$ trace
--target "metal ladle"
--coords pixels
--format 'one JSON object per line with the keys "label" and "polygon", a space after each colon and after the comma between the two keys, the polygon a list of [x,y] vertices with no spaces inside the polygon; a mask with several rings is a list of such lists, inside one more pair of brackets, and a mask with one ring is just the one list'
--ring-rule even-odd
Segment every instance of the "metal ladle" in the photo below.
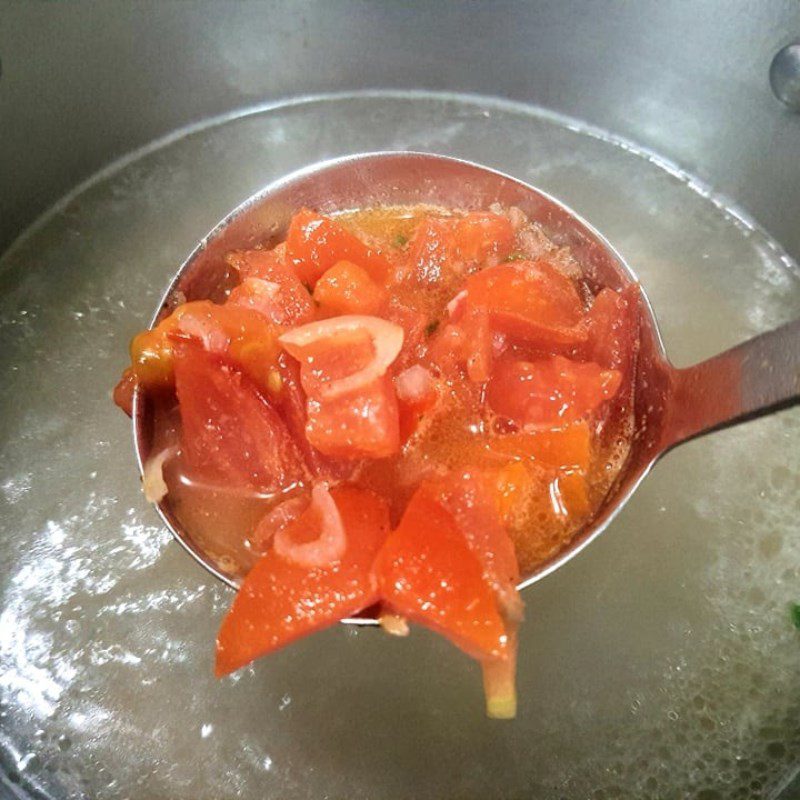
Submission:
{"label": "metal ladle", "polygon": [[[228,251],[260,245],[270,247],[282,241],[292,214],[305,205],[326,214],[370,206],[428,204],[472,210],[487,209],[492,203],[518,207],[541,226],[556,244],[569,247],[591,282],[617,290],[637,280],[632,270],[604,237],[563,204],[526,183],[476,164],[438,155],[407,152],[379,152],[350,156],[313,165],[276,181],[237,207],[202,240],[174,277],[153,320],[153,325],[184,300],[221,299],[235,278],[225,260]],[[773,412],[800,401],[800,319],[755,338],[692,367],[678,370],[668,360],[649,301],[641,293],[640,346],[635,372],[634,433],[631,450],[618,478],[595,517],[558,552],[523,577],[519,588],[525,588],[565,564],[605,530],[632,495],[657,460],[674,446],[705,433]],[[173,515],[168,494],[157,507],[160,515],[177,540],[204,568],[235,589],[239,581],[199,548]],[[136,453],[141,471],[149,452],[151,431],[148,399],[138,391],[134,398],[133,424]],[[356,618],[345,622],[370,624],[371,618]]]}

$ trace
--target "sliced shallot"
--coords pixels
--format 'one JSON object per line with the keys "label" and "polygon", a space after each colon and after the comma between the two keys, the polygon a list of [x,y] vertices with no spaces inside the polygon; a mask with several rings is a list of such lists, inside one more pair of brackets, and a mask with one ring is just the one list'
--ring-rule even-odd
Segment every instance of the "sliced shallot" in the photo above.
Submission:
{"label": "sliced shallot", "polygon": [[144,465],[142,487],[146,500],[153,503],[158,503],[168,494],[168,488],[163,476],[163,465],[178,452],[178,446],[171,446],[165,448],[154,456],[150,457]]}
{"label": "sliced shallot", "polygon": [[261,553],[265,552],[276,535],[285,529],[301,515],[309,507],[309,498],[305,495],[293,497],[282,502],[262,517],[250,539],[250,543],[255,551]]}
{"label": "sliced shallot", "polygon": [[329,565],[343,557],[347,546],[347,539],[340,513],[330,493],[327,482],[319,482],[313,488],[311,494],[311,504],[306,514],[315,510],[321,529],[317,539],[307,542],[296,542],[291,538],[292,530],[295,526],[291,524],[277,531],[274,536],[273,545],[275,552],[283,558],[307,569],[312,569]]}

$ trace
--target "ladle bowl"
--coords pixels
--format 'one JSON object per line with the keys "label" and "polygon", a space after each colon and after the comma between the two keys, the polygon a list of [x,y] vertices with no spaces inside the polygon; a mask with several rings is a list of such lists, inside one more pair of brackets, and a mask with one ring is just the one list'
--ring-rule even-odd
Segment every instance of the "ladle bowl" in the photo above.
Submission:
{"label": "ladle bowl", "polygon": [[[473,163],[439,155],[410,152],[379,152],[354,155],[315,164],[275,181],[237,207],[205,236],[174,276],[151,323],[156,324],[177,305],[188,300],[221,299],[234,278],[224,256],[231,250],[278,244],[285,235],[292,213],[304,206],[329,214],[373,206],[427,204],[469,210],[485,209],[494,203],[518,207],[532,220],[537,221],[556,244],[570,247],[589,283],[618,290],[638,279],[613,246],[584,219],[553,197],[508,175]],[[635,368],[634,427],[631,449],[617,479],[596,515],[558,552],[521,578],[520,589],[527,587],[567,563],[604,531],[630,498],[656,461],[674,446],[702,434],[776,411],[800,400],[800,319],[755,338],[692,367],[679,370],[670,363],[661,340],[654,312],[643,290],[640,294],[639,348]],[[195,542],[173,514],[168,494],[156,508],[177,541],[208,571],[235,589],[239,578],[221,566]],[[141,472],[150,453],[151,409],[146,396],[137,390],[134,398],[133,427],[136,453]],[[370,624],[375,620],[359,617],[344,622]]]}

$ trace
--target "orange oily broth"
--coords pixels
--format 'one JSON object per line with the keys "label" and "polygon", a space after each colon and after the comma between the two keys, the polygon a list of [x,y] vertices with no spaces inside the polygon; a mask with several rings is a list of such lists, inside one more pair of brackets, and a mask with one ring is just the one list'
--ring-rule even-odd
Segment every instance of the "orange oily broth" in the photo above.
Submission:
{"label": "orange oily broth", "polygon": [[[437,403],[421,420],[418,428],[396,456],[360,463],[351,482],[374,490],[389,500],[393,524],[397,523],[415,487],[423,478],[471,468],[485,472],[497,489],[496,499],[517,552],[522,575],[560,550],[594,516],[619,473],[627,455],[632,429],[631,402],[614,403],[613,410],[588,424],[588,461],[582,478],[567,456],[561,464],[557,455],[542,458],[491,447],[507,440],[490,411],[486,410],[481,387],[464,379],[452,381],[437,375]],[[171,510],[193,539],[225,571],[245,575],[258,555],[249,542],[258,520],[278,503],[304,489],[302,484],[272,496],[214,489],[194,482],[183,472],[179,456],[165,468]],[[380,249],[401,272],[415,228],[428,216],[448,218],[460,213],[426,206],[367,209],[339,214],[336,219],[365,242]],[[429,328],[444,326],[448,320],[447,303],[462,288],[464,280],[476,267],[452,261],[434,286],[405,281],[390,288],[392,299],[425,314]],[[537,227],[527,226],[516,234],[515,247],[539,255],[546,254],[569,275],[576,275],[576,263],[567,249],[554,247]],[[427,366],[426,352],[429,334],[419,353],[419,362]],[[156,418],[156,429],[165,427],[166,415]],[[582,296],[591,298],[589,288],[579,283]],[[630,386],[623,392],[630,398]]]}

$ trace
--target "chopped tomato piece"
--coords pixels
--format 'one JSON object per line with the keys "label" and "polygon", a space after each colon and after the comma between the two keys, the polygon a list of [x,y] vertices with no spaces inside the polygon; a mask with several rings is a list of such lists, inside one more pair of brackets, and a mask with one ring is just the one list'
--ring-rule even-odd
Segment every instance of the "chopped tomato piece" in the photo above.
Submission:
{"label": "chopped tomato piece", "polygon": [[374,317],[352,315],[333,318],[297,328],[281,337],[280,341],[292,355],[301,362],[301,382],[307,394],[307,413],[306,434],[310,443],[325,455],[344,458],[385,457],[399,450],[399,415],[395,392],[387,371],[399,353],[403,338],[402,328],[387,321]]}
{"label": "chopped tomato piece", "polygon": [[504,522],[508,523],[513,520],[516,510],[527,497],[537,484],[528,464],[522,461],[513,461],[502,467],[498,472],[496,478],[496,493],[495,500],[498,511]]}
{"label": "chopped tomato piece", "polygon": [[459,324],[447,324],[438,332],[432,340],[429,349],[429,356],[432,363],[436,365],[443,374],[450,376],[464,363],[469,351],[469,344],[463,327]]}
{"label": "chopped tomato piece", "polygon": [[627,376],[631,371],[636,339],[638,335],[638,302],[639,288],[635,284],[625,288],[621,294],[609,289],[602,289],[595,298],[587,317],[589,336],[586,349],[589,358],[604,367],[617,369]]}
{"label": "chopped tomato piece", "polygon": [[519,569],[513,543],[504,528],[494,500],[494,488],[489,477],[475,472],[465,472],[430,481],[428,485],[440,504],[451,514],[468,545],[481,564],[484,579],[492,589],[504,618],[519,621],[522,615],[522,605],[516,585],[519,580]]}
{"label": "chopped tomato piece", "polygon": [[463,329],[467,346],[466,366],[468,378],[476,383],[482,383],[489,379],[492,370],[493,352],[492,332],[490,328],[489,314],[484,309],[472,309],[465,314],[460,324]]}
{"label": "chopped tomato piece", "polygon": [[452,515],[423,486],[412,497],[397,529],[390,534],[375,562],[375,570],[381,598],[393,612],[441,633],[466,652],[477,658],[502,658],[507,656],[508,636],[492,589],[485,580],[481,563],[470,547]]}
{"label": "chopped tomato piece", "polygon": [[311,321],[314,317],[314,304],[308,291],[292,269],[286,266],[272,251],[257,250],[233,251],[228,256],[229,263],[236,268],[243,277],[242,283],[231,291],[227,304],[244,306],[260,312],[276,325],[296,325]]}
{"label": "chopped tomato piece", "polygon": [[278,365],[279,385],[276,392],[270,396],[286,424],[289,431],[303,454],[305,462],[313,477],[324,480],[347,480],[354,470],[354,461],[335,459],[323,454],[309,442],[305,432],[307,420],[307,399],[301,383],[299,362],[285,353],[279,356]]}
{"label": "chopped tomato piece", "polygon": [[211,484],[246,487],[261,491],[277,491],[304,479],[305,472],[300,454],[281,418],[249,379],[228,360],[221,356],[205,352],[200,347],[184,344],[175,348],[175,377],[182,427],[181,433],[182,453],[188,467]]}
{"label": "chopped tomato piece", "polygon": [[409,244],[408,255],[408,261],[410,272],[410,277],[417,282],[424,284],[433,284],[441,280],[443,272],[455,255],[455,242],[453,236],[453,221],[429,217],[422,221],[417,228]]}
{"label": "chopped tomato piece", "polygon": [[189,338],[197,340],[207,351],[227,355],[235,361],[263,388],[279,351],[274,326],[260,314],[248,308],[216,304],[209,301],[194,301],[180,306],[153,329],[140,333],[131,342],[131,370],[137,384],[150,391],[170,387],[174,381],[174,348],[177,342]]}
{"label": "chopped tomato piece", "polygon": [[285,269],[285,262],[275,249],[251,249],[231,251],[226,257],[228,264],[236,270],[242,280],[249,278],[257,278],[270,281],[274,280],[276,270]]}
{"label": "chopped tomato piece", "polygon": [[497,214],[486,212],[471,212],[456,222],[454,236],[458,256],[467,261],[485,261],[489,256],[501,262],[511,251],[514,241],[514,230],[508,218]]}
{"label": "chopped tomato piece", "polygon": [[467,312],[471,309],[484,310],[489,314],[492,328],[528,343],[541,347],[573,346],[586,341],[587,334],[583,326],[579,325],[583,317],[583,304],[574,283],[544,260],[532,262],[521,261],[511,265],[500,265],[483,270],[467,278]]}
{"label": "chopped tomato piece", "polygon": [[220,305],[205,301],[198,301],[179,307],[172,315],[175,319],[175,328],[167,336],[174,341],[188,336],[200,342],[205,350],[227,356],[240,367],[263,390],[269,389],[279,350],[275,326],[260,313],[250,308],[233,305]]}
{"label": "chopped tomato piece", "polygon": [[325,317],[348,314],[377,315],[386,304],[387,295],[382,286],[375,282],[363,268],[349,261],[340,261],[324,273],[317,282],[314,291],[314,297],[321,315]]}
{"label": "chopped tomato piece", "polygon": [[614,396],[619,388],[622,376],[615,370],[605,370],[596,364],[573,362],[561,356],[555,356],[550,359],[536,362],[518,361],[503,361],[497,365],[487,386],[486,398],[489,405],[496,414],[509,418],[519,425],[555,425],[581,419],[596,410],[600,404]]}
{"label": "chopped tomato piece", "polygon": [[384,376],[351,392],[330,398],[317,399],[310,394],[307,405],[308,416],[306,434],[310,443],[322,453],[329,456],[349,459],[386,457],[398,451],[400,446],[399,413],[396,395],[390,377]]}
{"label": "chopped tomato piece", "polygon": [[[222,624],[217,640],[216,675],[221,676],[240,668],[256,658],[278,649],[310,633],[330,626],[341,619],[354,614],[376,602],[378,596],[371,569],[374,559],[386,536],[389,526],[388,507],[382,499],[369,491],[341,485],[329,491],[340,516],[346,539],[346,548],[342,558],[324,567],[306,569],[271,550],[257,562],[247,576]],[[304,514],[293,526],[301,525],[306,518]],[[315,519],[308,518],[308,524],[315,525]],[[295,527],[294,534],[301,534]]]}
{"label": "chopped tomato piece", "polygon": [[521,516],[525,516],[526,506],[533,497],[546,498],[547,516],[573,520],[582,518],[589,512],[588,492],[585,474],[574,470],[557,470],[543,469],[534,462],[515,461],[503,466],[496,474],[496,505],[504,521],[509,524]]}
{"label": "chopped tomato piece", "polygon": [[350,261],[363,268],[375,280],[382,283],[389,273],[390,265],[384,256],[374,249],[369,247],[337,222],[304,208],[292,218],[286,238],[286,264],[294,269],[301,280],[313,288],[323,273],[340,261]]}
{"label": "chopped tomato piece", "polygon": [[397,302],[391,302],[385,314],[386,318],[402,328],[404,332],[403,345],[395,363],[397,369],[402,370],[418,361],[424,349],[428,332],[430,327],[427,316],[421,311]]}

